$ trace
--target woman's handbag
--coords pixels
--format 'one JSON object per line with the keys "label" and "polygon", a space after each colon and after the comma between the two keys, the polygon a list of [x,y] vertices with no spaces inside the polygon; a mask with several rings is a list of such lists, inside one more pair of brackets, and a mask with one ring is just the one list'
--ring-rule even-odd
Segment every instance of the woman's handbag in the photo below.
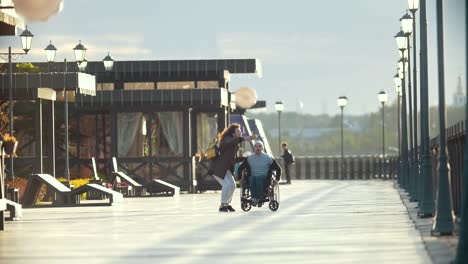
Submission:
{"label": "woman's handbag", "polygon": [[209,145],[205,152],[205,157],[209,160],[215,159],[216,157],[220,156],[220,152],[217,140],[215,139],[213,139],[213,140]]}

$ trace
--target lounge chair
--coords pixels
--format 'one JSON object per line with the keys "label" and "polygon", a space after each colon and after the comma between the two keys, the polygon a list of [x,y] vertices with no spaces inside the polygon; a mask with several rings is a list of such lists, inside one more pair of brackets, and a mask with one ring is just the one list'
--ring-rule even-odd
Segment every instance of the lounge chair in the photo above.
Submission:
{"label": "lounge chair", "polygon": [[52,202],[52,206],[74,206],[81,205],[81,194],[87,192],[97,192],[101,195],[109,197],[109,202],[105,203],[87,203],[82,205],[109,205],[115,202],[120,202],[122,199],[122,194],[93,183],[84,185],[76,189],[72,190],[49,174],[32,174],[29,178],[23,197],[22,204],[23,208],[31,207],[35,207],[43,184],[45,184],[48,188],[52,188],[54,192],[54,198]]}
{"label": "lounge chair", "polygon": [[123,172],[118,170],[117,160],[114,156],[112,159],[113,169],[114,170],[112,174],[113,176],[113,189],[122,192],[126,194],[126,196],[145,196],[146,194],[146,189],[140,184]]}

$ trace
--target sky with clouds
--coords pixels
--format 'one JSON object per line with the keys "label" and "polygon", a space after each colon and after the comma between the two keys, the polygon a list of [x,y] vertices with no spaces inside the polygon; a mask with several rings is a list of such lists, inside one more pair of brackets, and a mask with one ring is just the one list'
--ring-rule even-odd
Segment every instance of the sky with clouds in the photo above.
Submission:
{"label": "sky with clouds", "polygon": [[[262,61],[263,75],[260,79],[253,75],[233,75],[231,79],[231,90],[245,85],[256,89],[260,100],[267,100],[267,111],[273,111],[274,102],[280,100],[284,102],[286,111],[300,111],[301,101],[304,113],[319,114],[337,114],[339,110],[335,98],[344,94],[350,99],[346,111],[354,115],[378,111],[377,93],[384,89],[392,101],[396,97],[392,78],[396,71],[396,62],[399,57],[393,37],[400,28],[399,20],[407,7],[407,0],[329,0],[325,1],[293,0],[289,1],[241,0],[230,2],[215,0],[192,1],[184,0],[163,1],[159,0],[126,1],[122,0],[64,0],[64,10],[44,23],[33,23],[28,26],[35,36],[31,53],[22,60],[45,61],[44,49],[51,40],[58,49],[57,60],[73,60],[72,48],[81,40],[88,49],[87,60],[102,60],[108,51],[115,60],[246,58],[258,58]],[[459,75],[465,78],[464,0],[446,0],[445,34],[446,38],[446,102],[451,103]],[[428,0],[428,11],[430,66],[430,104],[437,103],[437,77],[435,0]],[[19,41],[11,37],[2,37],[0,41],[3,45],[20,46]]]}

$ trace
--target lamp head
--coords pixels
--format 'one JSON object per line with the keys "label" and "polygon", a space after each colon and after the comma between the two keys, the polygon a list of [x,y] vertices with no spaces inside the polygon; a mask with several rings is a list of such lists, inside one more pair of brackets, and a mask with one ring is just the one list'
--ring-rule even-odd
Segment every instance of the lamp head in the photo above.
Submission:
{"label": "lamp head", "polygon": [[79,44],[76,45],[75,48],[73,48],[75,55],[75,60],[78,62],[80,62],[84,60],[86,53],[87,48],[82,44],[80,39]]}
{"label": "lamp head", "polygon": [[419,0],[408,0],[408,3],[409,9],[413,14],[418,10],[419,6]]}
{"label": "lamp head", "polygon": [[388,98],[388,96],[385,91],[382,91],[378,93],[378,97],[379,101],[383,104],[385,104]]}
{"label": "lamp head", "polygon": [[31,49],[31,45],[32,39],[34,36],[28,29],[26,25],[26,29],[20,34],[21,41],[22,43],[22,47],[26,54]]}
{"label": "lamp head", "polygon": [[403,30],[400,30],[394,37],[396,41],[397,45],[397,46],[400,51],[408,49],[407,48],[407,38],[404,33]]}
{"label": "lamp head", "polygon": [[400,20],[403,32],[404,32],[405,36],[409,36],[412,32],[413,28],[413,19],[411,15],[407,13],[400,18]]}
{"label": "lamp head", "polygon": [[393,79],[395,87],[395,89],[398,95],[402,94],[401,93],[401,89],[402,81],[398,73],[394,75]]}
{"label": "lamp head", "polygon": [[284,111],[284,105],[281,101],[277,101],[274,106],[276,111],[279,112],[279,113]]}
{"label": "lamp head", "polygon": [[56,52],[57,50],[55,46],[50,42],[50,44],[44,49],[46,52],[47,61],[50,62],[54,62],[55,60]]}
{"label": "lamp head", "polygon": [[338,105],[340,108],[344,108],[347,104],[348,98],[345,96],[341,96],[339,97],[338,97],[337,101]]}
{"label": "lamp head", "polygon": [[109,56],[109,52],[106,57],[103,60],[104,66],[106,71],[112,71],[114,63],[114,61],[110,55]]}

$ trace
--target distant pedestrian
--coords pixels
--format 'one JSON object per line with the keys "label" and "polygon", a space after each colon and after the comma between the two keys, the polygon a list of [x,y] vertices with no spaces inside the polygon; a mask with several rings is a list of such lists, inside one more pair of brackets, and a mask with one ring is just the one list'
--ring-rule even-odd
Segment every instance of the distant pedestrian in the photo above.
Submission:
{"label": "distant pedestrian", "polygon": [[288,148],[288,144],[285,142],[282,143],[283,154],[280,156],[282,157],[284,162],[285,172],[286,176],[287,184],[291,184],[291,182],[290,169],[291,165],[295,163],[295,158],[291,151]]}
{"label": "distant pedestrian", "polygon": [[243,137],[239,124],[233,123],[222,132],[218,137],[220,156],[219,156],[212,160],[210,167],[209,172],[222,186],[221,199],[221,204],[219,208],[219,212],[233,212],[236,210],[230,205],[236,185],[233,175],[234,169],[234,164],[242,159],[242,157],[237,157],[239,145],[242,141],[249,141],[255,139],[256,135]]}

